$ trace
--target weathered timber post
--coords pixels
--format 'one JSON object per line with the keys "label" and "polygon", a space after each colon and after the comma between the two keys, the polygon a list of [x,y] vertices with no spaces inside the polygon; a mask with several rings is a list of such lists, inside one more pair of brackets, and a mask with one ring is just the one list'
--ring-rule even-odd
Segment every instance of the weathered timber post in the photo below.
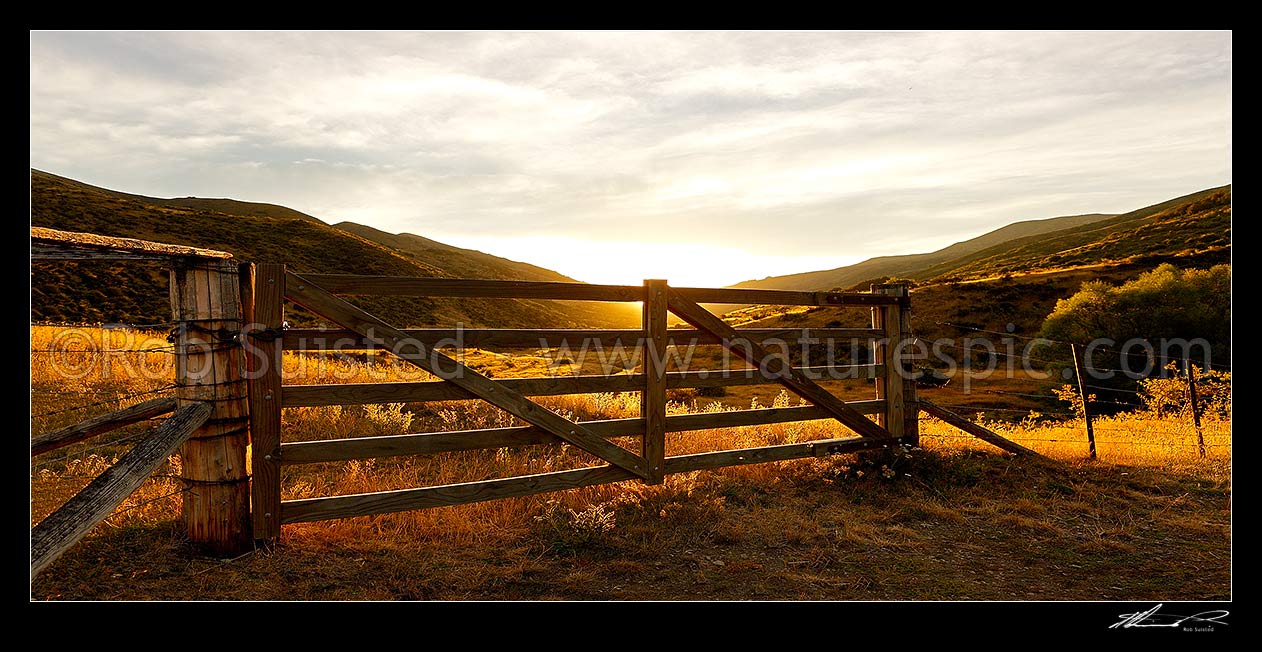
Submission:
{"label": "weathered timber post", "polygon": [[[899,297],[901,301],[897,304],[872,307],[872,327],[883,331],[883,336],[876,344],[872,361],[885,367],[885,373],[876,379],[876,398],[887,402],[885,410],[878,415],[878,423],[896,437],[910,436],[915,439],[918,432],[918,419],[915,407],[915,387],[908,374],[903,371],[902,363],[906,353],[901,343],[906,337],[904,330],[910,331],[909,314],[904,328],[904,317],[907,289],[905,285],[889,284],[871,286],[871,293]],[[909,397],[913,409],[907,410]]]}
{"label": "weathered timber post", "polygon": [[1203,435],[1200,413],[1198,396],[1195,378],[1196,372],[1195,368],[1191,365],[1189,357],[1184,359],[1184,368],[1187,379],[1189,393],[1190,403],[1197,440],[1199,456],[1203,459],[1206,455],[1206,447]]}
{"label": "weathered timber post", "polygon": [[254,538],[269,543],[279,536],[281,519],[280,462],[281,409],[283,340],[280,335],[284,323],[285,265],[265,263],[242,269],[243,284],[252,287],[252,300],[248,303],[246,315],[249,347],[247,362],[249,373],[250,423]]}
{"label": "weathered timber post", "polygon": [[239,335],[242,323],[237,264],[227,260],[177,258],[170,274],[170,296],[173,316],[176,359],[176,396],[181,406],[204,401],[214,408],[208,420],[192,434],[180,450],[183,483],[183,515],[189,540],[208,552],[217,555],[236,555],[248,550],[253,546],[250,513],[249,477],[247,464],[248,422],[247,390],[243,375],[243,353]]}
{"label": "weathered timber post", "polygon": [[1083,369],[1085,365],[1082,353],[1077,344],[1071,344],[1071,353],[1074,360],[1075,370],[1079,392],[1083,407],[1083,413],[1089,446],[1089,459],[1098,459],[1088,395],[1085,388],[1085,381],[1083,377]]}
{"label": "weathered timber post", "polygon": [[644,365],[646,382],[641,399],[641,415],[645,422],[645,430],[642,447],[642,455],[648,472],[645,482],[649,484],[661,484],[664,480],[666,402],[665,383],[667,340],[667,310],[669,286],[665,280],[644,280],[644,292],[642,330]]}

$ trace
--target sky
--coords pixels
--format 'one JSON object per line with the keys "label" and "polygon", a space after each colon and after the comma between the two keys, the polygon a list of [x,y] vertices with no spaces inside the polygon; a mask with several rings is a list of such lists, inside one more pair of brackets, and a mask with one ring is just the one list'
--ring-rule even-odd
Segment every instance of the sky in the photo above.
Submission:
{"label": "sky", "polygon": [[547,267],[589,283],[638,283],[645,278],[666,278],[676,285],[718,286],[766,276],[833,268],[875,256],[935,250],[1018,220],[1097,212],[1120,213],[1231,181],[1231,32],[494,32],[32,32],[30,36],[30,159],[35,168],[116,190],[160,197],[224,197],[286,205],[332,223],[345,220],[425,237]]}

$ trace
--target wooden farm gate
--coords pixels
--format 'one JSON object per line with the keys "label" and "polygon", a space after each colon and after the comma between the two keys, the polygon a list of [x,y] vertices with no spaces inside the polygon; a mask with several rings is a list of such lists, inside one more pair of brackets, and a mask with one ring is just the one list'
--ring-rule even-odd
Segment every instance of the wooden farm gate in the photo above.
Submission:
{"label": "wooden farm gate", "polygon": [[[520,496],[634,479],[656,485],[666,474],[884,448],[917,442],[916,383],[897,371],[906,364],[902,343],[910,339],[908,295],[905,286],[875,286],[872,293],[680,288],[652,279],[639,286],[293,273],[280,264],[261,264],[242,270],[245,334],[254,349],[248,371],[252,452],[252,518],[255,539],[276,538],[283,524],[378,514]],[[340,297],[349,295],[578,300],[643,303],[642,327],[637,330],[578,330],[474,329],[460,331],[465,346],[558,347],[565,339],[585,338],[609,346],[632,344],[642,349],[643,373],[492,380],[434,348],[455,333],[449,329],[398,329]],[[281,466],[552,443],[567,442],[607,462],[601,466],[473,482],[362,494],[281,500]],[[701,304],[726,304],[870,307],[872,327],[813,330],[818,337],[859,338],[872,344],[872,364],[850,365],[845,371],[875,380],[876,399],[845,403],[810,378],[819,368],[795,366],[783,355],[770,355],[763,344],[772,337],[796,342],[803,334],[792,329],[734,329]],[[282,443],[281,410],[286,407],[432,401],[479,398],[530,424],[518,427]],[[437,381],[324,385],[283,385],[280,366],[282,351],[325,350],[332,341],[354,344],[348,348],[384,350],[439,377]],[[664,433],[826,418],[836,419],[856,434],[852,437],[666,457]],[[667,416],[666,389],[777,382],[810,402],[809,406]],[[530,396],[641,391],[641,417],[575,423],[533,401]],[[683,342],[718,344],[758,368],[757,375],[665,370],[667,346]],[[284,329],[286,300],[340,326],[343,330]],[[610,439],[639,435],[639,450],[624,449]],[[668,329],[670,312],[692,328]]]}
{"label": "wooden farm gate", "polygon": [[[31,575],[43,569],[105,518],[171,454],[180,453],[184,521],[190,542],[218,556],[234,555],[279,535],[282,524],[377,514],[498,499],[629,480],[658,484],[668,474],[918,444],[918,410],[925,410],[1012,453],[1033,453],[940,407],[916,399],[916,384],[909,373],[910,309],[905,285],[873,286],[871,293],[685,288],[650,279],[641,286],[293,273],[280,264],[236,263],[227,252],[123,238],[31,228],[32,260],[157,261],[169,270],[175,364],[174,397],[154,399],[32,438],[32,457],[164,414],[172,415],[83,490],[32,528]],[[398,329],[340,297],[348,295],[450,297],[642,303],[640,329],[459,329],[460,346],[557,349],[576,339],[608,347],[638,347],[642,373],[490,379],[439,351],[458,334],[455,329]],[[605,465],[531,475],[382,492],[281,501],[281,466],[567,442],[599,458]],[[481,399],[525,421],[526,426],[283,443],[280,413],[287,407],[465,400]],[[283,351],[382,349],[439,377],[437,381],[323,385],[283,385]],[[836,419],[856,436],[751,448],[666,456],[666,433],[811,420]],[[777,329],[733,328],[701,304],[869,307],[870,328]],[[667,416],[666,390],[780,383],[812,405]],[[640,391],[641,416],[574,423],[528,397]],[[868,342],[872,359],[862,364],[811,366],[807,355],[794,367],[786,348],[812,337]],[[755,367],[755,371],[667,370],[668,346],[719,345]],[[845,402],[811,379],[814,374],[875,380],[875,399]],[[292,302],[340,326],[342,330],[286,329],[285,301]],[[611,439],[639,437],[639,450],[624,449]],[[690,328],[667,328],[671,312]],[[781,355],[767,353],[772,344],[786,347]]]}

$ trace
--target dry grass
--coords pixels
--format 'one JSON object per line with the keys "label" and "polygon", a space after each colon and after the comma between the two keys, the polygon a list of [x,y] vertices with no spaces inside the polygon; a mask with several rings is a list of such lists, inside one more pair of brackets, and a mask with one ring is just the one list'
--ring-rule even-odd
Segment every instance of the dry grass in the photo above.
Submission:
{"label": "dry grass", "polygon": [[[1195,427],[1187,417],[1166,417],[1144,412],[1092,417],[1098,459],[1112,464],[1135,465],[1167,470],[1216,468],[1228,473],[1231,459],[1231,424],[1229,419],[1208,417],[1201,422],[1205,454],[1202,458]],[[1089,457],[1089,446],[1084,421],[1047,421],[1032,417],[1017,423],[987,420],[984,413],[974,419],[1008,438],[1051,458],[1070,461]],[[966,435],[937,419],[925,416],[921,424],[923,445],[936,450],[993,450],[980,440]]]}
{"label": "dry grass", "polygon": [[[89,536],[31,584],[38,599],[890,599],[1209,599],[1230,597],[1230,421],[1206,420],[1207,458],[1198,457],[1194,433],[1178,420],[1125,414],[1098,423],[1099,461],[1088,462],[1081,426],[1051,422],[991,423],[992,427],[1060,463],[1015,461],[933,419],[923,421],[923,449],[881,459],[841,456],[674,475],[658,487],[629,482],[478,504],[287,526],[277,547],[228,564],[197,557],[185,544],[178,524],[177,457]],[[366,492],[576,468],[594,463],[585,452],[559,445],[286,467],[282,487],[286,498]],[[478,402],[285,409],[286,441],[493,427],[516,424],[508,414]],[[32,327],[32,414],[105,400],[102,406],[31,419],[33,433],[43,432],[136,400],[120,396],[162,388],[164,379],[125,376],[116,365],[83,365],[84,376],[66,383],[37,349],[53,348],[58,329]],[[32,462],[32,523],[36,522],[108,464],[145,425],[39,457]],[[816,421],[669,434],[670,455],[846,436],[834,421]],[[547,406],[579,421],[638,415],[636,393],[541,398]],[[285,366],[303,372],[303,382],[379,382],[394,377],[388,365],[326,359],[323,366],[288,355]],[[496,373],[535,372],[536,362],[474,351],[466,359]],[[721,410],[680,395],[669,411]],[[78,348],[121,348],[121,341],[99,338]],[[157,365],[171,356],[155,352],[127,354]],[[103,355],[84,351],[70,356],[83,362]],[[798,403],[781,393],[773,404]]]}

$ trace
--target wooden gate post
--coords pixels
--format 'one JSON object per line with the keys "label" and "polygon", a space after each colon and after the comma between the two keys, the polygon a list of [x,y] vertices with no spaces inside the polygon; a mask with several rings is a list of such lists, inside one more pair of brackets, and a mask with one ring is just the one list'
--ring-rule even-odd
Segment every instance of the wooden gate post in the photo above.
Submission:
{"label": "wooden gate post", "polygon": [[183,514],[189,539],[207,552],[218,555],[237,555],[252,548],[247,457],[248,433],[247,391],[242,372],[243,357],[239,334],[242,323],[237,264],[224,260],[185,259],[177,261],[170,272],[170,296],[173,316],[176,359],[176,395],[180,405],[202,402],[212,404],[211,416],[180,449],[183,483]]}
{"label": "wooden gate post", "polygon": [[243,271],[243,278],[248,278],[254,292],[246,316],[250,349],[247,356],[249,373],[250,423],[254,538],[268,543],[279,536],[281,520],[280,458],[282,370],[283,340],[276,335],[283,329],[286,268],[284,264],[264,263]]}
{"label": "wooden gate post", "polygon": [[645,482],[649,484],[660,484],[664,481],[665,461],[666,386],[665,381],[667,345],[667,314],[670,291],[666,280],[644,280],[644,292],[642,328],[644,367],[646,382],[641,398],[641,415],[645,421],[645,431],[642,446],[642,453],[648,473]]}
{"label": "wooden gate post", "polygon": [[[878,423],[887,429],[894,437],[916,436],[918,429],[917,413],[915,409],[907,410],[908,399],[915,401],[915,387],[908,374],[902,373],[905,351],[899,345],[907,336],[903,329],[910,331],[909,315],[905,316],[908,324],[904,327],[905,300],[897,304],[872,307],[872,328],[884,331],[874,350],[873,363],[884,365],[885,373],[875,381],[877,399],[886,400],[886,410],[878,416]],[[873,293],[907,298],[907,289],[905,285],[890,284],[874,285],[870,286]]]}

